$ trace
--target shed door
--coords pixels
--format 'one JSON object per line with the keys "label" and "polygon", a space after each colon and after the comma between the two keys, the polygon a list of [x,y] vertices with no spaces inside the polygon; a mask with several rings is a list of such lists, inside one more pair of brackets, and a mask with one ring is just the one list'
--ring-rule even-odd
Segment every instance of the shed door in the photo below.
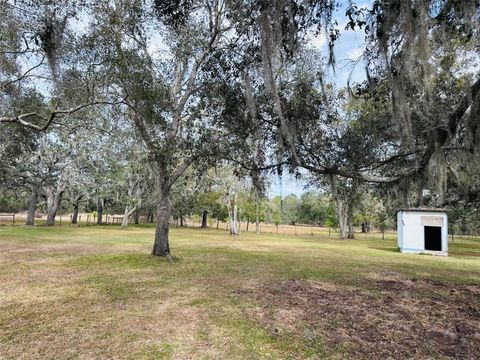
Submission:
{"label": "shed door", "polygon": [[441,227],[433,226],[424,226],[425,249],[425,250],[440,251],[442,250],[441,237]]}

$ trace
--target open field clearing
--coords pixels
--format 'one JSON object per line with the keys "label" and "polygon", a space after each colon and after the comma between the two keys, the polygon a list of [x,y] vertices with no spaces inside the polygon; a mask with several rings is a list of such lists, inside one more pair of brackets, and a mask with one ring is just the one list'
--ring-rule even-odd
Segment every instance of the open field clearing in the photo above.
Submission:
{"label": "open field clearing", "polygon": [[0,360],[233,359],[351,359],[480,360],[480,0],[365,1],[347,0],[248,0],[104,1],[0,0]]}
{"label": "open field clearing", "polygon": [[171,246],[176,262],[172,264],[161,258],[150,256],[154,228],[145,226],[131,226],[127,231],[111,226],[72,227],[0,227],[0,359],[244,359],[445,358],[476,359],[480,345],[480,239],[460,238],[449,244],[449,258],[398,253],[394,238],[346,240],[328,239],[328,235],[303,236],[243,234],[239,237],[230,237],[224,231],[192,229],[172,229]]}
{"label": "open field clearing", "polygon": [[[334,238],[338,238],[338,228],[333,228],[323,227],[315,225],[301,224],[294,225],[284,224],[275,225],[270,223],[261,222],[260,227],[261,233],[268,234],[283,234],[303,236],[318,236]],[[79,215],[78,226],[96,226],[93,215],[83,213]],[[241,232],[255,233],[255,223],[248,223],[245,221],[240,221],[238,227]],[[56,225],[70,226],[71,214],[56,215]],[[214,219],[208,227],[218,230],[229,231],[229,225],[225,222],[216,222]],[[105,216],[105,224],[116,224],[120,226],[121,214]],[[11,214],[7,216],[0,215],[0,226],[13,226]],[[23,212],[15,214],[15,225],[24,224],[28,214]],[[201,228],[201,222],[194,222],[190,219],[184,221],[184,227],[197,228]],[[46,225],[46,215],[35,218],[36,225]],[[367,236],[377,238],[382,237],[382,233],[377,229],[371,231]],[[384,233],[386,237],[396,236],[396,232],[389,230]],[[140,224],[150,226],[143,218]],[[366,234],[362,233],[357,235],[365,238]],[[129,224],[133,224],[133,219],[130,219]],[[176,224],[172,223],[171,226],[179,226]],[[115,222],[112,221],[115,216]]]}

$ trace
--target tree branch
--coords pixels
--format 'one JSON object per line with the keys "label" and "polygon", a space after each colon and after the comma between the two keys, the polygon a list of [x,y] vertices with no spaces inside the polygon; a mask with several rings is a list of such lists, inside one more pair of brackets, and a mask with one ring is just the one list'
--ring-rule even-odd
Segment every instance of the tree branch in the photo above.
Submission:
{"label": "tree branch", "polygon": [[[119,104],[123,102],[123,100],[118,102],[98,101],[92,102],[79,105],[75,107],[68,109],[60,109],[52,111],[48,117],[44,117],[36,112],[27,113],[16,116],[9,117],[7,116],[0,117],[0,123],[17,123],[23,126],[34,130],[43,132],[47,130],[53,122],[56,117],[60,115],[72,114],[80,110],[91,106],[103,104],[108,105],[114,105]],[[25,120],[30,118],[37,118],[46,122],[42,125],[38,125]]]}
{"label": "tree branch", "polygon": [[7,86],[20,81],[27,77],[30,72],[31,72],[42,65],[43,65],[45,57],[42,57],[41,61],[36,65],[29,69],[17,78],[9,81],[3,84],[2,87],[3,88],[5,89]]}
{"label": "tree branch", "polygon": [[182,86],[179,86],[181,79],[185,75],[186,65],[185,63],[181,69],[177,63],[176,76],[173,90],[174,92],[173,97],[175,100],[174,118],[168,136],[171,139],[177,135],[179,127],[180,127],[181,115],[184,110],[187,103],[191,96],[195,92],[195,88],[197,77],[197,73],[200,68],[208,57],[216,47],[219,40],[219,35],[226,30],[221,28],[220,14],[221,10],[218,8],[218,4],[216,2],[213,16],[214,20],[210,38],[205,48],[195,60],[192,67],[185,84],[186,87],[182,95],[181,90]]}
{"label": "tree branch", "polygon": [[190,157],[186,159],[183,163],[179,165],[173,173],[170,178],[170,186],[174,184],[193,163],[197,158],[197,156],[195,155],[191,155]]}

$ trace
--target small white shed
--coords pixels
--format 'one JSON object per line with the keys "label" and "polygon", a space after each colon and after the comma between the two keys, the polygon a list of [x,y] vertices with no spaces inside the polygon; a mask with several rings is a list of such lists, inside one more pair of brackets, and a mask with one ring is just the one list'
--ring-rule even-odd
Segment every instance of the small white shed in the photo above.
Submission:
{"label": "small white shed", "polygon": [[397,212],[397,227],[398,247],[402,253],[420,253],[424,252],[444,255],[448,255],[448,219],[445,211],[436,209],[402,209]]}

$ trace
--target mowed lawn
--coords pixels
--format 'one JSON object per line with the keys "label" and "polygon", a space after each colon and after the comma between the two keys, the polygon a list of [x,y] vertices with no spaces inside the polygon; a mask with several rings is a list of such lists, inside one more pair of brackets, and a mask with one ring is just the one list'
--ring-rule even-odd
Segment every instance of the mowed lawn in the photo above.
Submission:
{"label": "mowed lawn", "polygon": [[458,238],[451,244],[448,258],[423,255],[409,255],[398,253],[393,235],[385,240],[360,236],[357,240],[328,239],[328,235],[304,236],[243,234],[239,237],[230,237],[225,231],[192,229],[171,229],[171,247],[176,263],[150,256],[154,231],[153,227],[140,226],[122,230],[115,226],[18,228],[0,227],[0,359],[308,359],[447,358],[474,359],[480,357],[480,239]]}

